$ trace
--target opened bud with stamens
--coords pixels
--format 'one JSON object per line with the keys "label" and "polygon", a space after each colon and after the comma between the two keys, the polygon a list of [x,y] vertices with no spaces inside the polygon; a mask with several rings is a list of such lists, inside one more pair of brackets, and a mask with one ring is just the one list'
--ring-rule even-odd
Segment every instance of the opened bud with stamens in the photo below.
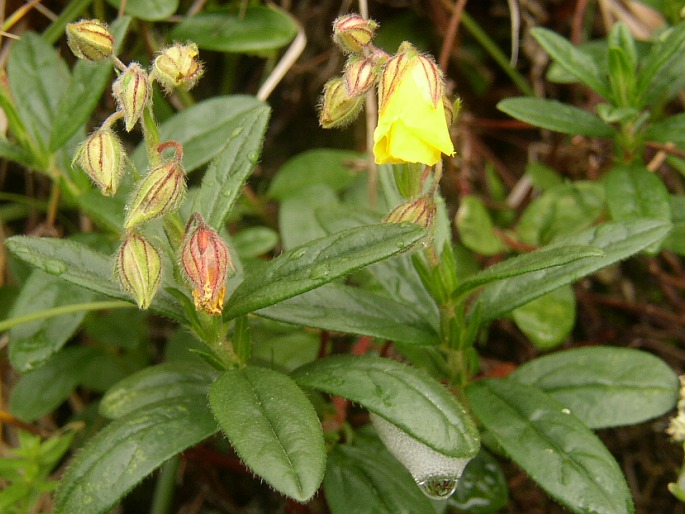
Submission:
{"label": "opened bud with stamens", "polygon": [[168,94],[175,88],[181,88],[185,90],[191,89],[196,83],[203,73],[203,68],[201,62],[197,59],[198,53],[198,47],[195,43],[185,44],[176,43],[172,46],[165,49],[155,58],[152,68],[152,76],[157,80]]}
{"label": "opened bud with stamens", "polygon": [[333,23],[333,40],[344,53],[361,53],[373,41],[378,24],[375,21],[366,19],[357,14],[350,14],[337,18]]}
{"label": "opened bud with stamens", "polygon": [[126,155],[124,147],[119,139],[110,128],[101,128],[92,134],[79,146],[71,164],[77,163],[89,176],[105,196],[111,196],[115,194],[123,174],[126,161]]}
{"label": "opened bud with stamens", "polygon": [[135,232],[129,232],[124,240],[116,256],[116,274],[123,290],[131,295],[141,309],[147,309],[151,303],[161,281],[161,258],[159,252],[141,235]]}
{"label": "opened bud with stamens", "polygon": [[364,95],[352,96],[348,93],[343,78],[333,78],[325,84],[320,108],[319,121],[323,128],[343,127],[355,120],[361,110],[364,102]]}
{"label": "opened bud with stamens", "polygon": [[221,315],[226,289],[225,284],[226,278],[234,273],[235,269],[227,246],[215,230],[207,224],[199,213],[195,213],[187,224],[181,259],[185,273],[194,288],[192,292],[196,309],[215,316]]}
{"label": "opened bud with stamens", "polygon": [[185,196],[186,188],[185,173],[181,164],[182,154],[182,146],[176,142],[166,142],[157,149],[161,152],[166,147],[175,146],[177,150],[176,157],[172,160],[168,161],[153,169],[140,181],[127,206],[127,213],[124,224],[126,230],[168,213],[177,210]]}
{"label": "opened bud with stamens", "polygon": [[126,130],[130,132],[137,122],[142,116],[151,99],[151,88],[149,78],[147,72],[137,63],[131,63],[121,75],[117,78],[112,87],[112,92],[117,104],[119,110],[123,113]]}
{"label": "opened bud with stamens", "polygon": [[378,124],[374,134],[374,145],[373,150],[376,163],[421,163],[433,166],[441,159],[441,154],[454,155],[454,149],[448,129],[445,106],[443,102],[444,90],[442,72],[432,58],[422,55],[408,42],[403,42],[396,55],[388,60],[381,74],[379,85],[379,113]]}
{"label": "opened bud with stamens", "polygon": [[98,20],[80,20],[80,21],[67,24],[66,30],[68,46],[77,58],[96,62],[110,58],[114,52],[114,39],[106,25]]}
{"label": "opened bud with stamens", "polygon": [[436,211],[436,205],[432,195],[418,198],[408,202],[401,204],[390,212],[383,221],[386,223],[410,223],[419,225],[425,228],[429,228],[432,224]]}

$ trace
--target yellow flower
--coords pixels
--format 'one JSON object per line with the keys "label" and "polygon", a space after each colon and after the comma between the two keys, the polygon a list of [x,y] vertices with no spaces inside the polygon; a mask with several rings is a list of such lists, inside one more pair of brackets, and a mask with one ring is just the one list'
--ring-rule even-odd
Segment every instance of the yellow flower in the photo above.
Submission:
{"label": "yellow flower", "polygon": [[422,163],[433,166],[440,160],[441,154],[454,155],[454,149],[449,133],[443,100],[444,92],[441,72],[433,60],[418,53],[411,44],[405,42],[401,46],[397,54],[388,61],[383,71],[379,86],[379,116],[378,125],[374,133],[374,156],[377,164],[394,163]]}

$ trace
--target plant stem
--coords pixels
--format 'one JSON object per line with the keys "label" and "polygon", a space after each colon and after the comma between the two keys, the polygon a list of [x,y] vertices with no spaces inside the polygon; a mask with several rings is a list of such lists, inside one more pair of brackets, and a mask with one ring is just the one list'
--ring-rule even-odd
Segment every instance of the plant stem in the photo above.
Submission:
{"label": "plant stem", "polygon": [[145,108],[141,126],[142,126],[148,160],[151,169],[153,169],[160,165],[162,160],[157,148],[160,143],[160,137],[159,130],[156,124],[153,111],[152,103]]}
{"label": "plant stem", "polygon": [[180,461],[180,455],[175,455],[162,465],[160,471],[155,487],[152,505],[150,510],[150,514],[168,514],[170,511],[175,488],[176,476]]}
{"label": "plant stem", "polygon": [[0,322],[0,332],[4,331],[19,325],[42,319],[79,312],[109,309],[130,308],[135,308],[136,306],[129,302],[118,300],[110,301],[88,302],[83,303],[67,305],[39,311],[8,319]]}
{"label": "plant stem", "polygon": [[511,65],[508,58],[506,57],[495,43],[479,25],[465,12],[463,12],[461,21],[464,26],[481,45],[493,58],[519,89],[523,93],[528,96],[535,96],[535,93],[524,77],[515,69]]}

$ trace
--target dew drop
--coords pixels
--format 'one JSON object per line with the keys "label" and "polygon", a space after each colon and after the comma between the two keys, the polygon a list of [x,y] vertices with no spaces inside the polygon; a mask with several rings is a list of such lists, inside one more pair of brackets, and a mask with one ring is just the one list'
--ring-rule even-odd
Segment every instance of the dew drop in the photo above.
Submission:
{"label": "dew drop", "polygon": [[43,263],[45,271],[50,274],[58,276],[62,274],[67,271],[68,267],[63,261],[55,260],[48,260]]}
{"label": "dew drop", "polygon": [[311,270],[309,278],[315,280],[321,279],[325,279],[330,273],[330,266],[326,264],[321,264],[316,266]]}
{"label": "dew drop", "polygon": [[255,152],[249,152],[247,156],[247,159],[253,164],[257,164],[257,163],[259,159],[259,154]]}
{"label": "dew drop", "polygon": [[306,253],[306,249],[302,248],[298,250],[297,250],[292,254],[291,258],[294,259],[299,259],[303,257]]}
{"label": "dew drop", "polygon": [[566,408],[565,408],[560,411],[564,414],[571,414],[571,413],[570,409]]}
{"label": "dew drop", "polygon": [[231,134],[231,137],[237,137],[244,129],[244,127],[238,127],[234,129]]}
{"label": "dew drop", "polygon": [[397,248],[403,249],[406,245],[404,242],[400,241],[399,240],[396,244]]}
{"label": "dew drop", "polygon": [[449,477],[431,477],[418,483],[418,486],[425,495],[431,499],[442,500],[449,498],[455,491],[459,480]]}

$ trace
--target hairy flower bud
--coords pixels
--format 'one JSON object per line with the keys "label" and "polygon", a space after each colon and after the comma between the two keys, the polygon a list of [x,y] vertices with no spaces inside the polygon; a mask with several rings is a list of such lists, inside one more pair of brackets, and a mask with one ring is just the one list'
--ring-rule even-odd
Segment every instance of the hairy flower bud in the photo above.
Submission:
{"label": "hairy flower bud", "polygon": [[424,494],[434,499],[446,499],[455,491],[458,481],[471,457],[461,458],[449,457],[438,452],[408,434],[395,425],[371,412],[370,419],[380,438],[390,452],[410,472]]}
{"label": "hairy flower bud", "polygon": [[80,21],[68,24],[66,28],[67,40],[68,46],[77,58],[92,61],[100,61],[108,58],[112,56],[114,51],[114,39],[106,25],[98,20],[80,20]]}
{"label": "hairy flower bud", "polygon": [[353,57],[347,61],[343,75],[347,92],[352,97],[362,95],[375,85],[377,78],[377,70],[372,59],[360,57]]}
{"label": "hairy flower bud", "polygon": [[375,159],[378,164],[411,162],[435,165],[440,159],[442,153],[453,156],[454,148],[448,131],[446,111],[443,101],[444,91],[442,73],[432,58],[419,54],[410,43],[404,42],[400,47],[396,55],[387,61],[379,81],[379,112],[378,125],[374,133],[374,150]]}
{"label": "hairy flower bud", "polygon": [[105,196],[111,196],[115,194],[124,171],[126,159],[126,155],[123,145],[111,129],[107,128],[101,128],[92,134],[79,146],[71,164],[77,163],[89,176]]}
{"label": "hairy flower bud", "polygon": [[349,95],[346,89],[345,84],[342,78],[334,78],[325,83],[321,104],[319,119],[320,124],[324,128],[342,127],[352,122],[358,115],[363,105],[364,100],[363,95],[355,96]]}
{"label": "hairy flower bud", "polygon": [[201,63],[197,60],[198,52],[198,48],[196,44],[192,43],[184,45],[177,43],[172,46],[165,49],[156,57],[153,63],[153,73],[156,80],[160,83],[167,93],[171,92],[175,88],[179,87],[185,90],[191,89],[203,73],[203,68]]}
{"label": "hairy flower bud", "polygon": [[401,204],[390,212],[383,221],[387,223],[404,223],[406,222],[419,225],[425,228],[429,228],[432,224],[436,211],[436,205],[432,196],[423,197]]}
{"label": "hairy flower bud", "polygon": [[187,277],[194,287],[192,292],[196,309],[201,310],[215,316],[221,315],[226,288],[225,286],[226,278],[234,273],[234,266],[227,246],[215,230],[205,223],[201,215],[197,212],[187,224],[181,259]]}
{"label": "hairy flower bud", "polygon": [[151,98],[151,88],[149,78],[147,72],[137,63],[131,63],[123,73],[117,78],[112,87],[112,91],[118,107],[123,113],[126,130],[130,132],[142,115]]}
{"label": "hairy flower bud", "polygon": [[116,257],[116,273],[122,289],[132,296],[141,309],[147,309],[151,303],[161,280],[161,258],[159,252],[141,235],[135,232],[130,232],[125,238]]}
{"label": "hairy flower bud", "polygon": [[333,40],[344,53],[360,53],[373,41],[378,24],[372,20],[367,20],[356,14],[350,14],[337,18],[333,23]]}
{"label": "hairy flower bud", "polygon": [[185,174],[179,160],[175,159],[166,162],[150,171],[139,183],[127,206],[127,212],[124,227],[129,229],[155,218],[176,210],[184,198],[186,190]]}

